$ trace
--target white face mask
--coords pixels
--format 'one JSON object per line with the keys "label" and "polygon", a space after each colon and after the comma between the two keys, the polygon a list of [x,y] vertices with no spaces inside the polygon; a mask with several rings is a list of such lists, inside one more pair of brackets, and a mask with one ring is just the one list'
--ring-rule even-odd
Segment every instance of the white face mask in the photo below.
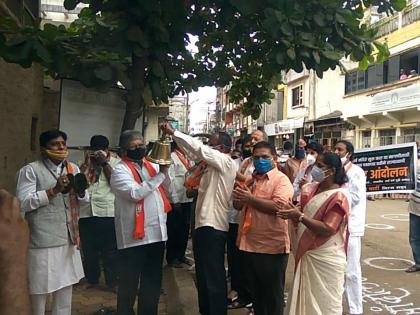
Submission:
{"label": "white face mask", "polygon": [[324,170],[315,165],[312,170],[311,173],[312,179],[317,182],[320,183],[326,178]]}
{"label": "white face mask", "polygon": [[347,155],[341,158],[342,167],[343,165],[344,167],[344,165],[347,161],[348,160]]}
{"label": "white face mask", "polygon": [[316,161],[315,155],[314,157],[312,154],[308,154],[306,157],[306,158],[308,165],[313,165]]}

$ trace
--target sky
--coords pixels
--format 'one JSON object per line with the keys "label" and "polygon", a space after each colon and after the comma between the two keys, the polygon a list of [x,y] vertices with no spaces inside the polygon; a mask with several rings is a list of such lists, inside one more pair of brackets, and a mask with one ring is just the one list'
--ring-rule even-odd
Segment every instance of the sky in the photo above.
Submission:
{"label": "sky", "polygon": [[197,92],[189,93],[189,103],[191,107],[190,114],[190,124],[193,129],[193,133],[196,133],[197,129],[199,126],[201,121],[205,121],[207,118],[207,113],[209,106],[209,102],[213,108],[216,102],[217,91],[215,87],[202,87]]}

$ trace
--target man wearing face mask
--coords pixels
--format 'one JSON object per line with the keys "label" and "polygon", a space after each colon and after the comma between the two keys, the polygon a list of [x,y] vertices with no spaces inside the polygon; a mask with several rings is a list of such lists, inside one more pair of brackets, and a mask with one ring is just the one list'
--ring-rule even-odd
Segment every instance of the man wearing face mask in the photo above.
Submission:
{"label": "man wearing face mask", "polygon": [[336,143],[335,148],[335,153],[340,157],[348,179],[348,187],[351,197],[351,208],[349,220],[349,231],[350,235],[348,243],[346,279],[345,290],[350,314],[363,314],[362,287],[362,275],[360,262],[361,256],[362,237],[364,236],[366,209],[366,176],[362,168],[352,163],[354,152],[354,147],[349,141],[341,140]]}
{"label": "man wearing face mask", "polygon": [[25,166],[18,172],[17,195],[21,203],[21,210],[24,214],[30,228],[30,240],[27,259],[28,267],[29,292],[31,300],[33,315],[44,315],[46,310],[46,302],[49,294],[53,295],[52,315],[71,315],[72,285],[79,282],[84,276],[81,258],[78,248],[78,218],[79,204],[89,202],[89,193],[83,189],[77,192],[69,186],[74,174],[84,177],[75,164],[66,161],[68,154],[66,143],[67,136],[64,132],[57,130],[51,130],[42,133],[39,138],[42,158]]}
{"label": "man wearing face mask", "polygon": [[245,277],[251,292],[255,315],[276,315],[283,314],[285,275],[290,247],[290,242],[288,232],[288,221],[276,217],[276,208],[280,204],[287,206],[293,195],[293,188],[287,177],[277,169],[275,148],[267,142],[263,141],[254,145],[253,158],[253,163],[255,167],[255,173],[247,179],[244,185],[238,185],[235,189],[233,195],[235,208],[242,211],[237,242],[243,258],[243,264],[246,268]]}
{"label": "man wearing face mask", "polygon": [[286,161],[285,169],[285,173],[292,183],[294,183],[296,177],[301,170],[305,169],[307,165],[305,157],[306,157],[305,150],[305,148],[303,148],[298,145],[295,148],[295,155],[291,158]]}
{"label": "man wearing face mask", "polygon": [[312,178],[311,173],[313,167],[319,154],[323,153],[322,152],[322,147],[319,143],[315,142],[308,143],[306,158],[307,166],[305,169],[301,169],[295,179],[293,184],[294,190],[294,199],[298,200],[299,194],[300,196],[301,189],[304,185],[312,182]]}
{"label": "man wearing face mask", "polygon": [[[250,136],[250,137],[245,139],[244,142],[245,147],[244,148],[245,155],[247,155],[247,157],[244,156],[244,159],[242,163],[236,179],[239,181],[243,181],[254,172],[254,167],[252,157],[253,147],[257,143],[263,141],[268,141],[268,136],[264,131],[260,130],[255,130]],[[249,142],[251,146],[246,146]]]}
{"label": "man wearing face mask", "polygon": [[235,162],[230,156],[232,141],[228,133],[220,132],[214,133],[209,140],[209,146],[205,145],[197,139],[173,130],[170,124],[163,124],[162,129],[165,133],[172,136],[174,140],[183,151],[196,157],[207,164],[207,169],[200,181],[198,189],[198,195],[195,214],[195,233],[193,241],[193,249],[195,261],[199,306],[199,310],[202,315],[227,315],[227,292],[226,275],[224,263],[224,258],[227,234],[229,228],[228,217],[229,202],[233,189],[236,172]]}
{"label": "man wearing face mask", "polygon": [[151,163],[144,158],[146,150],[141,132],[133,130],[127,130],[122,133],[119,141],[121,161],[112,169],[110,185],[115,195],[115,226],[119,260],[119,279],[117,303],[117,315],[134,315],[133,308],[137,295],[138,303],[137,315],[157,315],[162,279],[162,267],[165,244],[167,237],[167,229],[166,225],[167,213],[172,209],[166,193],[171,194],[171,183],[168,174],[168,166],[161,166]]}
{"label": "man wearing face mask", "polygon": [[117,284],[117,273],[116,269],[117,249],[115,236],[114,215],[115,215],[114,204],[115,197],[111,190],[109,183],[113,167],[119,162],[119,159],[111,154],[108,150],[109,142],[108,138],[102,135],[94,135],[90,141],[90,150],[86,154],[84,163],[80,165],[80,171],[86,174],[89,181],[89,185],[90,203],[80,209],[80,218],[79,222],[83,256],[84,270],[89,285],[94,286],[98,285],[101,272],[101,265],[103,266],[105,281],[108,288],[113,290]]}

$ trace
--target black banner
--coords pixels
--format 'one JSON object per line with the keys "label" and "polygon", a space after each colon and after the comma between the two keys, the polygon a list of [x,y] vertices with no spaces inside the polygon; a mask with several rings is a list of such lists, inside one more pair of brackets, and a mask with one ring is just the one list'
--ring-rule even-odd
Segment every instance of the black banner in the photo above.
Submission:
{"label": "black banner", "polygon": [[400,193],[409,193],[416,189],[416,180],[417,147],[415,143],[409,143],[400,145],[386,146],[369,149],[364,149],[356,152],[353,163],[361,167],[365,172],[367,178],[366,183],[367,194]]}

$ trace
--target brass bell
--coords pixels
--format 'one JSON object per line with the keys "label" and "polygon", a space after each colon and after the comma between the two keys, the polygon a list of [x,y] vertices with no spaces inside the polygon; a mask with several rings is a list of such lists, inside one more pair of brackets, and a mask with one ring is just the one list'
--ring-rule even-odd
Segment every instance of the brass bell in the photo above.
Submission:
{"label": "brass bell", "polygon": [[151,162],[161,165],[169,165],[172,163],[171,154],[171,145],[166,135],[163,135],[161,139],[155,142],[152,149],[147,156],[146,159]]}

